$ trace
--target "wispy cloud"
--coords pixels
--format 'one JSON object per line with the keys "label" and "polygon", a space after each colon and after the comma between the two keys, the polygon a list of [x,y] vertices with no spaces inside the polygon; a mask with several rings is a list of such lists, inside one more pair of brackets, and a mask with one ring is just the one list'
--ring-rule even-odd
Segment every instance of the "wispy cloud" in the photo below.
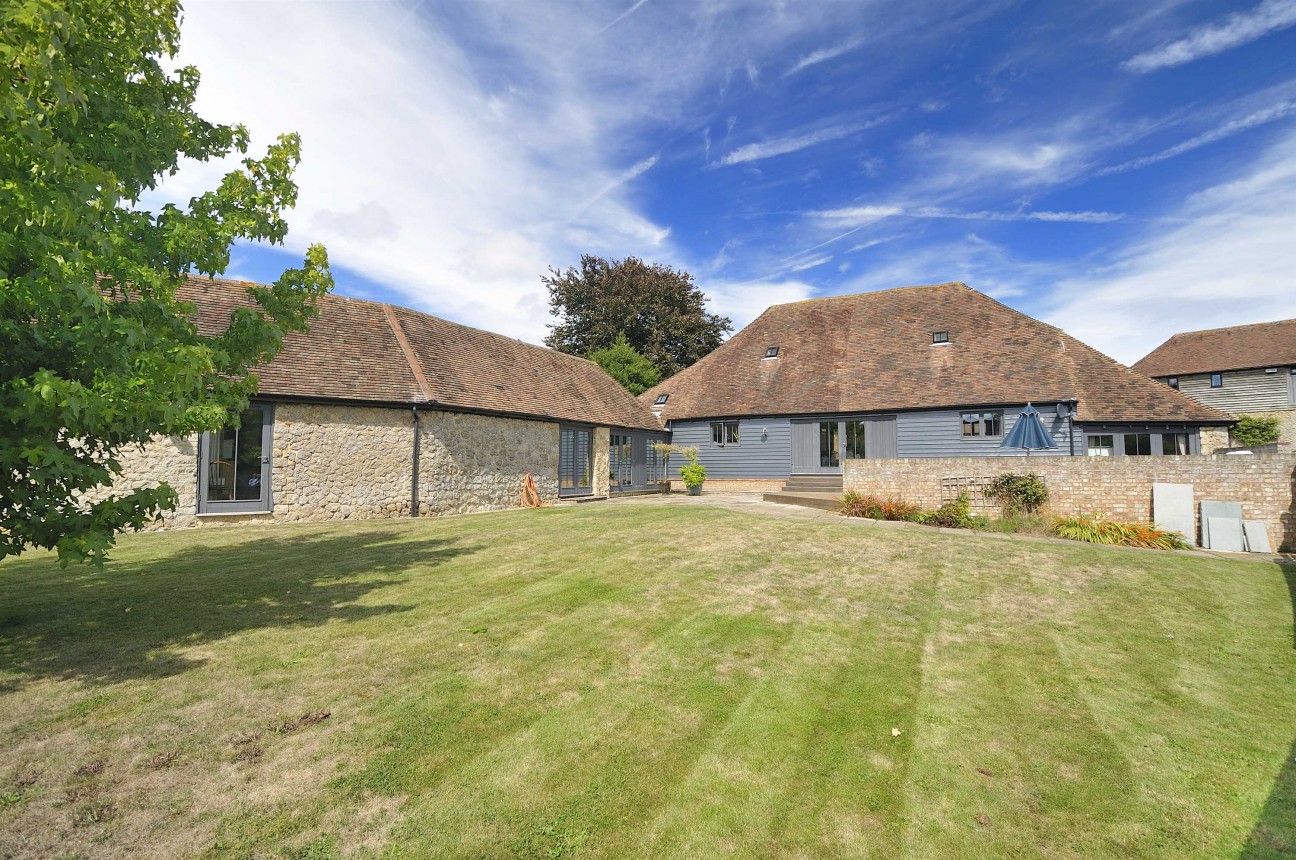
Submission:
{"label": "wispy cloud", "polygon": [[862,44],[862,40],[854,40],[838,45],[814,50],[800,57],[795,64],[784,73],[783,77],[787,77],[815,65],[837,58],[854,50]]}
{"label": "wispy cloud", "polygon": [[858,124],[853,124],[826,128],[803,134],[764,141],[745,145],[734,150],[724,156],[718,164],[727,166],[761,160],[798,151],[827,142],[842,139],[860,130],[865,126]]}
{"label": "wispy cloud", "polygon": [[1221,21],[1196,28],[1180,39],[1139,54],[1120,64],[1123,69],[1138,73],[1147,73],[1184,64],[1235,48],[1296,24],[1296,0],[1266,0],[1252,10],[1233,13]]}
{"label": "wispy cloud", "polygon": [[819,255],[790,264],[786,268],[782,270],[782,273],[793,273],[813,269],[831,262],[834,258],[830,255]]}
{"label": "wispy cloud", "polygon": [[1292,133],[1229,181],[1190,196],[1163,228],[1157,221],[1116,255],[1113,263],[1058,281],[1047,319],[1123,362],[1132,363],[1174,332],[1292,316],[1291,275],[1296,269],[1296,243],[1292,243],[1292,213],[1296,211],[1296,133]]}
{"label": "wispy cloud", "polygon": [[1296,113],[1296,99],[1289,99],[1275,105],[1256,111],[1244,117],[1232,120],[1206,132],[1155,153],[1101,169],[1093,175],[1100,176],[1121,173],[1158,163],[1259,126],[1274,122]]}
{"label": "wispy cloud", "polygon": [[648,2],[650,0],[637,0],[631,6],[603,27],[596,31],[596,35],[601,34],[614,26],[631,15]]}
{"label": "wispy cloud", "polygon": [[876,205],[815,211],[810,214],[821,220],[837,224],[873,223],[883,218],[895,216],[919,219],[944,219],[1003,222],[1022,222],[1026,221],[1100,224],[1123,220],[1125,214],[1102,211],[1060,211],[1038,210],[1000,211],[987,210],[977,211],[964,211],[933,207],[906,207],[895,205]]}

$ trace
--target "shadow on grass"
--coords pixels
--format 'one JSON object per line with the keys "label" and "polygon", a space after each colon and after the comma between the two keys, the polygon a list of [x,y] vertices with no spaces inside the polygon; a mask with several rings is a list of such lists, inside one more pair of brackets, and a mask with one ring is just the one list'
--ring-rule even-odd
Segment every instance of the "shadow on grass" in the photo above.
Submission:
{"label": "shadow on grass", "polygon": [[[1268,860],[1272,858],[1290,858],[1296,855],[1296,741],[1293,742],[1261,815],[1249,836],[1239,860]],[[1296,649],[1296,565],[1283,565],[1283,571],[1290,595],[1293,614],[1293,648]]]}
{"label": "shadow on grass", "polygon": [[263,628],[310,627],[333,621],[354,622],[414,608],[406,605],[358,605],[364,595],[402,582],[411,569],[432,567],[471,550],[444,539],[402,540],[386,531],[279,536],[267,529],[251,539],[230,544],[194,545],[154,560],[109,562],[102,573],[84,568],[61,570],[53,560],[6,572],[0,583],[0,668],[18,677],[0,682],[0,692],[43,678],[78,679],[101,683],[172,676],[207,662],[177,654],[176,650]]}

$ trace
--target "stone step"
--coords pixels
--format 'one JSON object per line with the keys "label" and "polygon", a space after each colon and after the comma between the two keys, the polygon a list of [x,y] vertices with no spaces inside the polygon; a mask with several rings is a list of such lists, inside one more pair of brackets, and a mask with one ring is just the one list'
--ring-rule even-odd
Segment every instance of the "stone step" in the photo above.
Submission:
{"label": "stone step", "polygon": [[802,491],[796,492],[783,491],[775,493],[767,493],[762,496],[764,501],[833,511],[837,510],[839,502],[839,494],[835,493]]}

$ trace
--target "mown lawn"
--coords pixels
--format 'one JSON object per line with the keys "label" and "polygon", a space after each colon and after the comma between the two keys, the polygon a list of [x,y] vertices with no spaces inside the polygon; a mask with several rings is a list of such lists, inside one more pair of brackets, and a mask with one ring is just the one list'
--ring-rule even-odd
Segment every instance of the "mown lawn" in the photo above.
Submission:
{"label": "mown lawn", "polygon": [[45,554],[0,562],[0,857],[911,857],[1284,857],[1296,850],[1296,664],[1292,604],[1296,575],[1274,565],[769,518],[700,506],[611,503],[453,519],[192,531],[125,538],[106,571],[62,570]]}

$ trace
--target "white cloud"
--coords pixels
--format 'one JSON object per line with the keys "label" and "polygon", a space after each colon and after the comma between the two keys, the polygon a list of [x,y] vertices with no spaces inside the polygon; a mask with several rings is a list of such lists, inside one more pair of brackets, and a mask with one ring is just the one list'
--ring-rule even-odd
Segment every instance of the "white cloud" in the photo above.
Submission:
{"label": "white cloud", "polygon": [[1175,332],[1292,317],[1296,312],[1294,277],[1296,270],[1296,243],[1293,239],[1293,214],[1296,210],[1296,134],[1289,135],[1233,180],[1191,196],[1174,215],[1182,221],[1176,226],[1149,233],[1120,252],[1114,264],[1064,280],[1056,288],[1047,320],[1123,362],[1132,363]]}
{"label": "white cloud", "polygon": [[870,224],[887,217],[903,217],[919,219],[944,219],[1013,222],[1028,221],[1102,224],[1120,220],[1126,217],[1121,213],[1098,211],[1059,211],[1037,210],[1003,211],[963,211],[934,207],[906,207],[898,205],[876,205],[816,211],[809,213],[818,219],[840,225],[855,224]]}
{"label": "white cloud", "polygon": [[755,161],[791,153],[827,142],[844,138],[860,130],[863,126],[856,124],[830,127],[803,134],[749,144],[738,148],[727,154],[720,160],[719,164],[725,166]]}
{"label": "white cloud", "polygon": [[790,76],[807,68],[836,58],[854,50],[862,44],[862,40],[855,40],[830,47],[817,49],[799,58],[797,62],[784,73],[784,77]]}
{"label": "white cloud", "polygon": [[1261,38],[1267,35],[1296,25],[1296,0],[1266,0],[1252,10],[1232,13],[1221,22],[1198,27],[1179,39],[1135,56],[1120,65],[1124,69],[1139,73],[1146,73],[1180,65],[1223,52]]}
{"label": "white cloud", "polygon": [[1134,159],[1096,171],[1095,176],[1110,175],[1140,168],[1161,162],[1259,126],[1274,122],[1296,113],[1296,99],[1289,99],[1256,111],[1244,117],[1232,120],[1206,132],[1150,155]]}
{"label": "white cloud", "polygon": [[710,299],[709,310],[731,318],[736,332],[752,321],[771,305],[800,301],[813,297],[816,289],[808,284],[794,280],[758,280],[741,282],[719,281],[708,284],[707,289]]}
{"label": "white cloud", "polygon": [[637,0],[631,6],[603,27],[596,31],[596,35],[605,32],[631,15],[648,2],[650,0]]}

